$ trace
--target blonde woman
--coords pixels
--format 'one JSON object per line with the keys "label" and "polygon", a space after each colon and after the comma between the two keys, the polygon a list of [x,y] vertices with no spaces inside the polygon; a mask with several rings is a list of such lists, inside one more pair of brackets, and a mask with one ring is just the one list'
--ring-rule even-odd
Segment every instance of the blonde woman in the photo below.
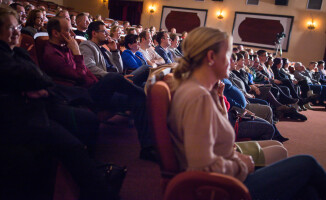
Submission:
{"label": "blonde woman", "polygon": [[[309,191],[309,194],[313,194],[322,198],[326,198],[326,175],[324,170],[313,157],[304,155],[292,157],[275,163],[254,172],[254,164],[251,156],[244,155],[236,152],[234,148],[234,131],[228,120],[225,105],[223,99],[223,84],[219,81],[224,78],[228,77],[229,59],[231,47],[231,38],[224,32],[211,28],[200,27],[193,30],[184,41],[183,46],[184,57],[180,59],[178,67],[175,69],[174,76],[178,83],[173,97],[168,121],[175,147],[177,156],[182,169],[222,173],[235,177],[242,181],[248,188],[253,199],[293,199],[302,194]],[[265,145],[259,145],[264,149]]]}

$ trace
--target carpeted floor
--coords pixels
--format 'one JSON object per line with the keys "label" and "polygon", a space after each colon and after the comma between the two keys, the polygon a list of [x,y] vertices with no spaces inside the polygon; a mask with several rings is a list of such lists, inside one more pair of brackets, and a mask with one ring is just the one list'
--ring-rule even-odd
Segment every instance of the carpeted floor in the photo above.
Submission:
{"label": "carpeted floor", "polygon": [[[128,172],[121,193],[121,200],[159,200],[163,197],[160,186],[160,172],[159,167],[157,164],[147,161],[139,160],[139,151],[140,149],[137,138],[137,133],[134,128],[130,127],[128,119],[120,116],[116,116],[109,121],[114,122],[110,125],[102,125],[97,152],[97,158],[102,161],[107,162],[112,162],[121,165],[126,165],[128,168]],[[291,139],[283,144],[288,149],[289,155],[306,154],[313,155],[321,164],[326,169],[326,159],[324,155],[326,155],[326,129],[326,110],[321,107],[316,107],[316,110],[312,110],[301,112],[309,118],[306,122],[281,121],[276,125],[284,136]]]}

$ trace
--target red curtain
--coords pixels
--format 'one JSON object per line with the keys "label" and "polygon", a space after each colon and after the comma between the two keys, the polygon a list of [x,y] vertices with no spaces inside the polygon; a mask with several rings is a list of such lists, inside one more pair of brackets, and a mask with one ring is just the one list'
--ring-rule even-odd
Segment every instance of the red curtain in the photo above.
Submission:
{"label": "red curtain", "polygon": [[110,0],[109,3],[109,17],[113,19],[125,21],[129,21],[131,25],[136,25],[140,24],[140,20],[142,12],[143,6],[143,2],[127,1],[114,0]]}

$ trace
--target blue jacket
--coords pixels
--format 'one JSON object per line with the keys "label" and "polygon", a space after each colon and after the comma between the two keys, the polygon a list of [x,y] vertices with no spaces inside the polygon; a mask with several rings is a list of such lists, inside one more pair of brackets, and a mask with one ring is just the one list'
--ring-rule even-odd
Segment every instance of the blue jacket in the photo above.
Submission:
{"label": "blue jacket", "polygon": [[[121,54],[121,57],[123,62],[124,68],[129,69],[136,69],[145,64],[146,66],[147,64],[146,60],[143,56],[142,53],[137,51],[134,55],[131,50],[127,49]],[[142,60],[138,59],[141,58]]]}
{"label": "blue jacket", "polygon": [[231,82],[227,79],[223,79],[224,85],[225,83],[224,93],[223,93],[227,99],[227,100],[230,104],[230,108],[233,108],[231,107],[236,106],[244,109],[246,107],[247,103],[245,96],[243,94],[237,87],[233,86]]}

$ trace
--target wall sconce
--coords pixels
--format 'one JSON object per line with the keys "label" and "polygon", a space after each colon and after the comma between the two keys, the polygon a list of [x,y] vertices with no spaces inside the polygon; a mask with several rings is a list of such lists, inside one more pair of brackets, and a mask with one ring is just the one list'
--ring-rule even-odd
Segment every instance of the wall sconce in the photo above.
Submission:
{"label": "wall sconce", "polygon": [[314,30],[316,28],[316,24],[313,20],[313,19],[312,17],[311,22],[310,20],[307,24],[308,26],[306,27],[310,30]]}
{"label": "wall sconce", "polygon": [[149,13],[152,14],[155,12],[155,6],[151,5],[150,7],[149,5]]}
{"label": "wall sconce", "polygon": [[217,18],[221,20],[225,17],[224,16],[223,11],[218,11],[217,14]]}

